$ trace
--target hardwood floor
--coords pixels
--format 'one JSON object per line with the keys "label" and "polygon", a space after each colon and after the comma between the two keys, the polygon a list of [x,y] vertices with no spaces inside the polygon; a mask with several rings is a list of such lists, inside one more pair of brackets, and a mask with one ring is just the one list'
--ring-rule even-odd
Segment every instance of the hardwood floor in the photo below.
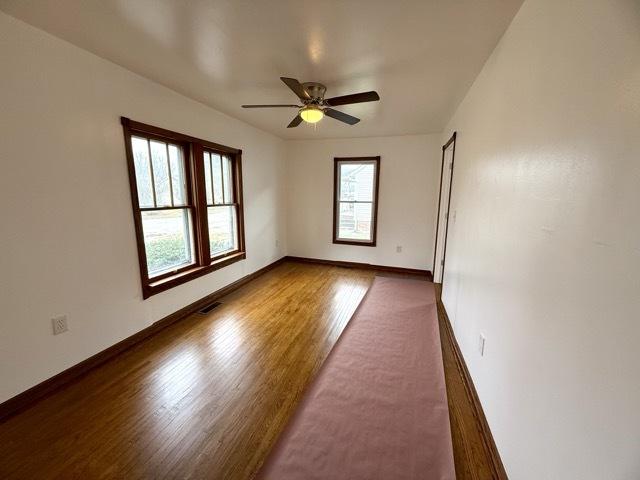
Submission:
{"label": "hardwood floor", "polygon": [[[306,385],[320,367],[375,276],[375,271],[286,262],[220,300],[222,304],[205,316],[195,314],[148,339],[0,425],[0,479],[72,479],[117,478],[138,479],[183,478],[248,479],[254,475],[294,409]],[[482,440],[465,403],[470,401],[457,384],[463,379],[451,357],[453,352],[442,334],[445,369],[451,413],[456,466],[459,479],[496,479],[483,461]]]}

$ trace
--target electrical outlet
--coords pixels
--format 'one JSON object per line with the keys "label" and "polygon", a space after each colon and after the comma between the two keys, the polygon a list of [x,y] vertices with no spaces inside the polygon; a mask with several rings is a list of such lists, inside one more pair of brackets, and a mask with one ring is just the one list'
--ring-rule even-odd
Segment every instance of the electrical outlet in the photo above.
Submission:
{"label": "electrical outlet", "polygon": [[401,253],[402,252],[402,248],[404,248],[400,245],[399,245],[397,246],[396,247],[396,251],[397,253]]}
{"label": "electrical outlet", "polygon": [[485,336],[481,333],[479,337],[479,341],[478,346],[480,355],[483,356],[484,356],[485,346],[486,340]]}
{"label": "electrical outlet", "polygon": [[53,335],[57,335],[68,331],[67,317],[66,315],[63,315],[52,318]]}
{"label": "electrical outlet", "polygon": [[279,241],[277,238],[275,241],[275,248],[279,248]]}

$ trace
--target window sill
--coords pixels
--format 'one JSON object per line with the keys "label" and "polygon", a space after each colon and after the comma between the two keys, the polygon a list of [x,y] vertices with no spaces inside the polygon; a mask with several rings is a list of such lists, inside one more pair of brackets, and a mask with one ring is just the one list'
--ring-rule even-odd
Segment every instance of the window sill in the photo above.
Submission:
{"label": "window sill", "polygon": [[199,277],[220,269],[237,262],[246,259],[246,252],[241,251],[229,254],[213,261],[209,265],[203,266],[199,266],[183,271],[172,276],[161,279],[162,280],[153,281],[146,285],[143,285],[143,299],[147,299],[151,296],[187,282]]}
{"label": "window sill", "polygon": [[350,240],[334,239],[333,242],[334,244],[353,245],[360,246],[373,247],[377,246],[375,241],[364,241]]}

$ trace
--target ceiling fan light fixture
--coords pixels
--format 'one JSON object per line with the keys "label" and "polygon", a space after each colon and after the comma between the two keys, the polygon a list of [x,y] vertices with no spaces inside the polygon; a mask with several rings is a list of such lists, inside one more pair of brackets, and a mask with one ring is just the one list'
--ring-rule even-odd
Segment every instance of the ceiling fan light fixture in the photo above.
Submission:
{"label": "ceiling fan light fixture", "polygon": [[310,106],[306,106],[300,110],[300,115],[302,119],[306,122],[311,124],[319,122],[324,116],[324,112],[319,107],[312,105],[308,105]]}

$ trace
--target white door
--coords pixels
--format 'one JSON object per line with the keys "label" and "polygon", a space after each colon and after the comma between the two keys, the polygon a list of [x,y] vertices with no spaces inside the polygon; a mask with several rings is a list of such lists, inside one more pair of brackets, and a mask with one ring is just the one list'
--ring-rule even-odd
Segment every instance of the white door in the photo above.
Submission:
{"label": "white door", "polygon": [[452,177],[454,156],[455,144],[455,134],[443,152],[442,175],[439,203],[439,209],[434,262],[434,270],[433,274],[435,283],[442,283],[443,276],[447,233],[449,216],[451,179]]}

